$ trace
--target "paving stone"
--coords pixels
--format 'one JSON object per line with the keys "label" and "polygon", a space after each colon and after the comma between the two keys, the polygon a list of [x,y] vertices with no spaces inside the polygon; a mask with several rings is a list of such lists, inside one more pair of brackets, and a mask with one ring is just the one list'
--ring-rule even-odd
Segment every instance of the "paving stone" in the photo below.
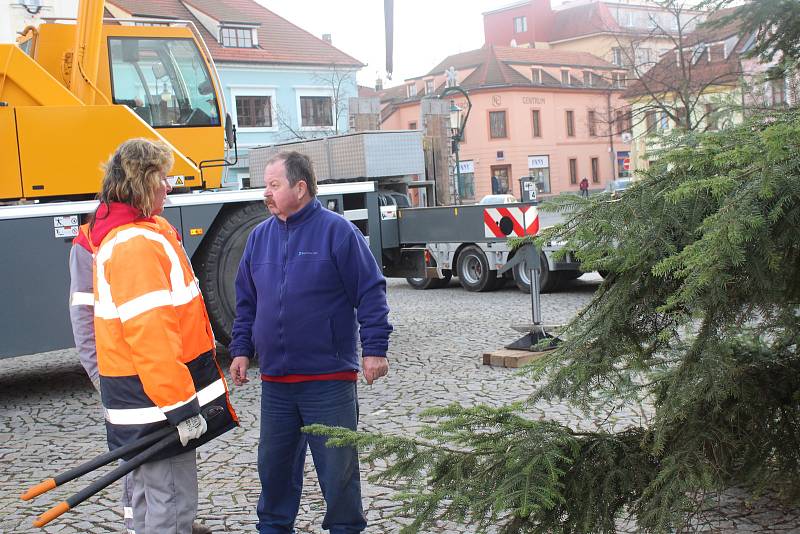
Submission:
{"label": "paving stone", "polygon": [[[530,318],[530,296],[510,287],[486,294],[463,291],[454,281],[449,288],[417,292],[402,281],[391,280],[387,286],[394,329],[390,343],[390,375],[370,386],[359,383],[360,430],[410,435],[424,424],[419,415],[426,408],[458,402],[464,405],[484,404],[498,406],[527,398],[537,386],[513,369],[483,366],[481,356],[520,337],[510,326]],[[99,401],[73,349],[0,360],[0,534],[62,533],[123,533],[118,506],[119,485],[114,485],[41,530],[31,527],[32,519],[100,475],[93,473],[26,504],[17,498],[25,488],[107,450]],[[255,532],[255,509],[260,490],[256,468],[260,387],[251,373],[251,382],[232,391],[232,401],[241,419],[241,427],[198,449],[200,488],[198,518],[219,532],[234,533]],[[732,489],[696,530],[708,532],[800,532],[800,511],[784,511],[768,499],[744,506],[745,495]],[[646,420],[650,408],[639,404],[616,407],[610,415],[600,411],[585,413],[571,406],[541,402],[531,407],[530,418],[556,420],[580,429],[606,428],[615,431]],[[565,291],[541,295],[543,321],[549,324],[567,323],[589,300],[600,279],[595,275],[585,275]],[[392,487],[363,482],[364,507],[370,522],[369,533],[395,533],[412,519],[392,516],[398,508]],[[301,511],[297,523],[298,533],[320,533],[324,507],[310,456],[306,465]],[[442,523],[427,532],[434,534],[475,532],[459,525]],[[387,466],[378,460],[372,465],[362,464],[362,478]],[[621,532],[636,532],[636,525],[621,519],[618,525]]]}

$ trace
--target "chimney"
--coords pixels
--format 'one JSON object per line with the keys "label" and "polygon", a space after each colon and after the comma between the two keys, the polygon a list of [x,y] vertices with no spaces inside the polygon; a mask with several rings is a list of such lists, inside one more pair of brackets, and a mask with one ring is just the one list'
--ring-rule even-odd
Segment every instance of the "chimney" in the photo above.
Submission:
{"label": "chimney", "polygon": [[322,40],[330,44],[332,44],[332,38],[330,33],[324,33],[326,34],[322,34]]}
{"label": "chimney", "polygon": [[375,90],[378,91],[382,91],[383,89],[383,83],[382,78],[377,78],[375,82]]}

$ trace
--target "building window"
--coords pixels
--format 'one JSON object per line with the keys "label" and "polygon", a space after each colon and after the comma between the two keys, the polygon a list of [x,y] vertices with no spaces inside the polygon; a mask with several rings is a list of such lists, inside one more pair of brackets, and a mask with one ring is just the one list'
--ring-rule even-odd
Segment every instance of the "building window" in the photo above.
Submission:
{"label": "building window", "polygon": [[561,73],[561,81],[562,85],[569,85],[570,83],[570,75],[568,70],[562,70]]}
{"label": "building window", "polygon": [[533,137],[541,137],[541,117],[540,110],[532,110],[532,129]]}
{"label": "building window", "polygon": [[514,33],[522,33],[527,32],[527,17],[523,16],[514,18]]}
{"label": "building window", "polygon": [[413,121],[408,123],[408,129],[411,130],[416,130],[417,128],[417,122],[415,121]]}
{"label": "building window", "polygon": [[593,183],[600,183],[599,168],[599,158],[595,157],[591,157],[591,174]]}
{"label": "building window", "polygon": [[660,118],[659,129],[664,131],[669,129],[669,117],[667,113],[665,112],[661,112]]}
{"label": "building window", "polygon": [[407,96],[408,98],[412,98],[416,96],[417,94],[417,89],[416,85],[412,83],[412,84],[407,85]]}
{"label": "building window", "polygon": [[529,174],[534,180],[537,193],[551,193],[549,161],[549,155],[537,155],[535,156],[528,156],[528,162]]}
{"label": "building window", "polygon": [[575,137],[574,118],[574,112],[571,110],[566,110],[566,129],[568,137]]}
{"label": "building window", "polygon": [[332,98],[328,96],[300,96],[301,122],[301,127],[333,127]]}
{"label": "building window", "polygon": [[615,126],[616,134],[620,135],[627,131],[626,128],[626,113],[622,110],[615,110],[614,115]]}
{"label": "building window", "polygon": [[654,110],[648,110],[645,115],[646,129],[647,133],[652,133],[656,130],[657,112]]}
{"label": "building window", "polygon": [[612,75],[612,86],[615,88],[624,88],[626,84],[626,81],[624,73],[614,72]]}
{"label": "building window", "polygon": [[494,112],[489,112],[490,126],[490,138],[494,139],[497,138],[507,138],[506,121],[506,111],[496,111]]}
{"label": "building window", "polygon": [[676,127],[687,128],[689,127],[688,121],[688,117],[687,108],[683,107],[679,107],[675,109],[676,120]]}
{"label": "building window", "polygon": [[591,87],[595,84],[593,84],[593,79],[591,71],[584,71],[583,74],[583,81],[585,86],[587,87]]}
{"label": "building window", "polygon": [[253,46],[252,30],[245,28],[237,28],[223,27],[220,29],[221,41],[222,45],[226,47],[243,48],[252,48]]}
{"label": "building window", "polygon": [[645,48],[637,47],[635,50],[635,54],[636,66],[648,66],[651,62],[651,48]]}
{"label": "building window", "polygon": [[614,47],[612,50],[612,64],[619,66],[623,66],[624,64],[623,56],[623,52],[622,48],[618,47]]}
{"label": "building window", "polygon": [[596,126],[596,114],[594,110],[588,110],[587,122],[588,126],[589,136],[594,137],[597,135]]}
{"label": "building window", "polygon": [[770,81],[771,91],[771,104],[774,106],[781,106],[786,104],[786,99],[785,80],[782,78],[776,79]]}
{"label": "building window", "polygon": [[570,184],[577,184],[577,159],[573,158],[569,158],[569,172]]}
{"label": "building window", "polygon": [[633,120],[633,115],[631,107],[624,108],[623,121],[623,133],[627,133],[632,134]]}
{"label": "building window", "polygon": [[718,120],[717,107],[713,104],[705,104],[705,113],[706,129],[710,131],[715,131],[719,129],[718,124]]}
{"label": "building window", "polygon": [[425,84],[426,86],[426,94],[431,95],[429,94],[433,94],[434,90],[434,81],[432,80],[426,80]]}
{"label": "building window", "polygon": [[532,71],[532,83],[535,84],[542,84],[542,72],[540,68],[532,68],[531,73]]}
{"label": "building window", "polygon": [[235,98],[236,108],[237,124],[239,128],[260,127],[272,127],[272,100],[270,96],[241,96],[237,95]]}
{"label": "building window", "polygon": [[460,199],[474,199],[475,195],[474,161],[460,161],[460,173],[458,185],[458,191]]}

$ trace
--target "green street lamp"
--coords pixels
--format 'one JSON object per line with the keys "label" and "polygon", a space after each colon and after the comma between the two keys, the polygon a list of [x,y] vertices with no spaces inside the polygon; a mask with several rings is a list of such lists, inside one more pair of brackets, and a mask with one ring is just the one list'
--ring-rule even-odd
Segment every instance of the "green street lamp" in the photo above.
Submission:
{"label": "green street lamp", "polygon": [[466,113],[463,113],[463,109],[457,106],[454,100],[451,100],[449,119],[449,124],[451,131],[452,150],[455,155],[455,172],[454,177],[456,181],[454,185],[454,199],[456,204],[460,204],[460,188],[462,184],[461,179],[459,149],[459,145],[463,138],[463,133],[472,105],[467,92],[458,86],[452,86],[447,88],[441,93],[440,98],[444,98],[448,95],[455,93],[459,93],[465,97],[467,104]]}

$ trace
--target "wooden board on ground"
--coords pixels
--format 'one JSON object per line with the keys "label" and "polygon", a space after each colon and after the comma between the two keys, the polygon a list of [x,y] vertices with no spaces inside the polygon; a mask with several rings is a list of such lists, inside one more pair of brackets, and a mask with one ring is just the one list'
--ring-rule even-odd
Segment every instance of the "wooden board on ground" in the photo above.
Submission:
{"label": "wooden board on ground", "polygon": [[486,365],[511,368],[519,368],[534,360],[540,358],[546,354],[546,352],[533,352],[522,350],[499,349],[492,352],[487,352],[483,354],[483,364]]}

